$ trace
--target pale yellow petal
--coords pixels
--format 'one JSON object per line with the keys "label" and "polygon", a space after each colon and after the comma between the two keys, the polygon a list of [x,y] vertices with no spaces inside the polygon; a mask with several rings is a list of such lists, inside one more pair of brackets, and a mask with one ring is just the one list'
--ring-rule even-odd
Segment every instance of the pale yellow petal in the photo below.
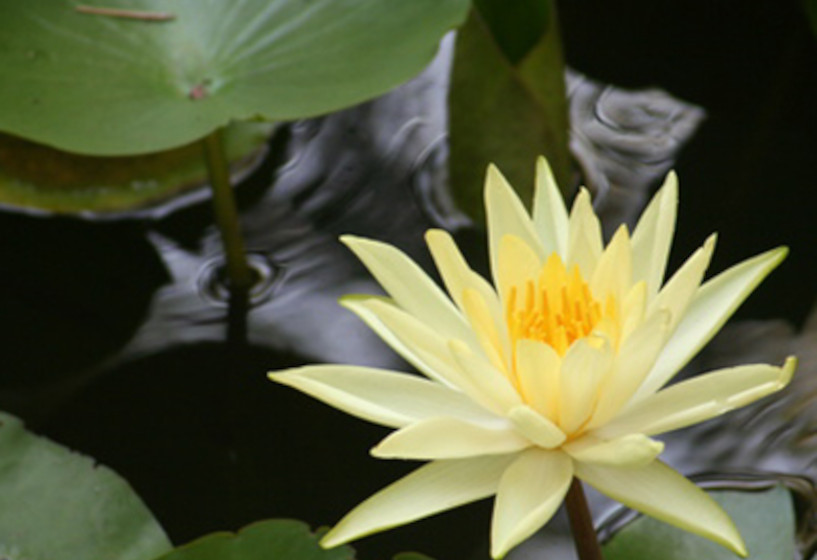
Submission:
{"label": "pale yellow petal", "polygon": [[540,156],[537,160],[536,167],[536,179],[532,214],[534,226],[542,243],[545,256],[556,251],[564,261],[567,254],[568,232],[568,215],[564,199],[557,185],[550,167],[546,159]]}
{"label": "pale yellow petal", "polygon": [[529,215],[524,206],[513,189],[495,166],[490,164],[487,171],[485,187],[485,198],[486,216],[489,241],[489,252],[493,277],[497,279],[499,246],[502,238],[508,235],[513,235],[521,239],[534,250],[540,259],[544,258],[544,252]]}
{"label": "pale yellow petal", "polygon": [[787,249],[783,247],[762,254],[737,264],[708,281],[699,289],[683,318],[664,348],[648,378],[634,399],[642,398],[655,392],[670,380],[712,337],[746,298],[769,273],[780,264],[787,254]]}
{"label": "pale yellow petal", "polygon": [[655,195],[643,213],[633,233],[632,240],[633,264],[633,275],[634,281],[645,281],[650,297],[657,293],[663,281],[675,227],[678,199],[678,183],[676,174],[671,171],[668,175],[662,187]]}
{"label": "pale yellow petal", "polygon": [[582,187],[574,202],[569,218],[569,233],[567,259],[566,263],[569,270],[575,264],[579,266],[583,278],[592,278],[596,265],[602,253],[603,247],[600,222],[592,207],[589,192]]}
{"label": "pale yellow petal", "polygon": [[670,312],[670,328],[671,332],[678,325],[693,298],[699,289],[705,273],[709,265],[715,246],[716,236],[712,235],[706,241],[702,247],[695,251],[673,275],[652,301],[648,303],[647,316],[659,310],[665,309]]}
{"label": "pale yellow petal", "polygon": [[515,458],[517,454],[505,455],[494,455],[471,458],[434,461],[421,467],[367,499],[349,513],[321,539],[321,545],[327,548],[336,546],[363,536],[404,524],[493,495],[497,490],[501,475]]}
{"label": "pale yellow petal", "polygon": [[564,499],[572,481],[573,469],[570,458],[558,451],[548,451],[537,449],[531,449],[522,453],[514,463],[502,475],[495,502],[491,530],[491,556],[496,559],[504,557],[510,550],[529,537],[552,518]]}
{"label": "pale yellow petal", "polygon": [[411,315],[391,304],[382,298],[362,296],[347,296],[340,299],[341,305],[352,311],[372,329],[385,342],[402,357],[429,378],[449,386],[461,388],[463,382],[462,377],[448,349],[446,339]]}
{"label": "pale yellow petal", "polygon": [[465,308],[462,301],[464,290],[469,289],[477,291],[486,303],[494,316],[499,320],[503,317],[498,297],[492,286],[481,276],[472,270],[468,265],[450,234],[446,231],[438,229],[429,229],[425,235],[426,241],[437,268],[451,297],[461,310]]}
{"label": "pale yellow petal", "polygon": [[537,411],[552,421],[557,421],[558,417],[560,368],[562,359],[554,349],[547,344],[537,341],[524,339],[518,341],[516,347],[516,372],[522,396]]}
{"label": "pale yellow petal", "polygon": [[609,440],[602,440],[591,435],[587,435],[562,447],[575,461],[609,466],[630,467],[638,467],[647,465],[658,457],[664,448],[664,443],[650,438],[641,434],[629,434],[621,437]]}
{"label": "pale yellow petal", "polygon": [[369,270],[378,282],[399,306],[423,322],[432,325],[447,338],[457,338],[468,341],[471,334],[464,319],[452,302],[418,265],[400,250],[388,244],[345,234],[341,239],[357,256]]}
{"label": "pale yellow petal", "polygon": [[529,440],[539,446],[546,449],[551,449],[560,445],[566,440],[566,436],[562,430],[550,420],[526,405],[520,405],[511,409],[508,414],[508,418],[513,424],[520,434],[524,436]]}
{"label": "pale yellow petal", "polygon": [[562,363],[560,381],[559,426],[568,434],[573,433],[587,421],[595,405],[600,382],[607,374],[613,362],[613,356],[607,343],[599,348],[595,348],[584,339],[580,339],[573,344],[566,354]]}
{"label": "pale yellow petal", "polygon": [[630,289],[625,297],[621,306],[621,337],[618,343],[623,343],[644,321],[646,313],[647,292],[646,283],[643,281],[637,281]]}
{"label": "pale yellow petal", "polygon": [[394,432],[381,441],[371,452],[373,456],[381,458],[424,460],[449,459],[516,452],[531,446],[530,441],[520,436],[509,422],[502,422],[493,427],[468,422],[452,417],[436,417],[419,421]]}
{"label": "pale yellow petal", "polygon": [[665,522],[718,543],[741,555],[746,556],[746,547],[735,525],[723,509],[702,490],[671,468],[656,460],[646,466],[634,468],[612,467],[575,462],[576,476],[601,492],[627,506]]}
{"label": "pale yellow petal", "polygon": [[463,293],[463,310],[478,344],[491,364],[500,371],[507,372],[509,367],[510,344],[506,324],[499,318],[494,315],[491,308],[478,291],[468,288]]}
{"label": "pale yellow petal", "polygon": [[629,236],[626,225],[622,224],[618,229],[602,254],[590,280],[590,287],[593,294],[603,302],[610,293],[620,301],[624,299],[631,287],[632,281],[632,257]]}
{"label": "pale yellow petal", "polygon": [[497,418],[478,406],[465,395],[440,384],[413,375],[372,368],[343,365],[319,365],[294,368],[268,374],[271,380],[294,388],[345,412],[369,421],[391,427],[401,427],[422,419],[444,415],[489,425],[496,422]]}
{"label": "pale yellow petal", "polygon": [[664,310],[656,313],[638,327],[626,340],[617,354],[611,373],[604,381],[599,391],[599,398],[591,420],[587,427],[591,429],[603,425],[616,415],[637,391],[652,368],[662,348],[668,334],[669,326],[669,312]]}
{"label": "pale yellow petal", "polygon": [[499,295],[504,309],[507,305],[508,298],[512,287],[516,288],[518,293],[523,293],[527,282],[536,282],[541,272],[543,263],[534,250],[518,237],[511,235],[507,235],[500,239],[497,272],[495,278]]}
{"label": "pale yellow petal", "polygon": [[796,367],[796,360],[790,357],[782,368],[764,364],[740,366],[718,370],[675,384],[628,407],[617,417],[600,430],[606,435],[612,435],[636,432],[648,435],[663,433],[701,422],[748,404],[783,388],[788,384]]}
{"label": "pale yellow petal", "polygon": [[499,414],[504,414],[511,408],[521,403],[521,398],[511,383],[504,375],[481,356],[474,353],[465,345],[458,341],[449,341],[449,350],[460,370],[460,376],[468,381],[470,385],[463,389],[476,398],[490,406],[491,410]]}

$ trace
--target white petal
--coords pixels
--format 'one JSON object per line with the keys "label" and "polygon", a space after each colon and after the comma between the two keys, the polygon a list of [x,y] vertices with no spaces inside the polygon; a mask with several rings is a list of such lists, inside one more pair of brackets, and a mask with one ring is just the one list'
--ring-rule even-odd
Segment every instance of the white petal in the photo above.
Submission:
{"label": "white petal", "polygon": [[698,291],[677,328],[663,350],[648,378],[634,399],[642,398],[655,392],[674,376],[715,334],[744,300],[757,286],[787,255],[787,248],[778,248],[742,262],[734,266],[706,282]]}
{"label": "white petal", "polygon": [[607,374],[613,362],[609,346],[605,345],[601,348],[594,348],[584,339],[580,339],[573,344],[566,354],[562,363],[560,378],[560,387],[559,424],[563,431],[570,434],[577,430],[589,417],[595,404],[601,379]]}
{"label": "white petal", "polygon": [[517,455],[513,454],[505,456],[494,455],[482,457],[436,461],[423,466],[369,498],[349,513],[321,539],[321,545],[327,548],[336,546],[363,536],[404,524],[468,503],[490,496],[496,492],[501,475]]}
{"label": "white petal", "polygon": [[643,213],[633,233],[632,240],[633,264],[633,277],[635,281],[645,280],[650,297],[657,293],[662,283],[665,272],[675,227],[678,199],[678,187],[677,176],[671,171],[666,178],[663,186],[655,195]]}
{"label": "white petal", "polygon": [[541,415],[531,408],[526,405],[520,405],[511,409],[508,414],[508,418],[514,425],[518,432],[532,442],[541,447],[547,449],[551,449],[560,445],[566,440],[566,436],[557,425],[547,418]]}
{"label": "white petal", "polygon": [[269,378],[273,381],[292,387],[345,412],[372,422],[391,427],[401,427],[426,418],[445,415],[476,422],[489,423],[495,422],[497,418],[478,406],[463,394],[444,386],[413,375],[371,368],[342,365],[319,365],[302,367],[270,373]]}
{"label": "white petal", "polygon": [[662,348],[669,330],[669,312],[663,310],[656,313],[637,328],[633,332],[625,341],[619,351],[610,375],[604,380],[599,392],[598,401],[591,420],[588,424],[588,429],[592,429],[608,422],[630,399],[641,385],[653,366]]}
{"label": "white petal", "polygon": [[536,180],[532,213],[534,226],[541,240],[545,256],[556,251],[565,261],[567,252],[568,228],[568,216],[564,199],[557,185],[547,160],[543,157],[538,157],[536,165]]}
{"label": "white petal", "polygon": [[575,264],[579,266],[580,272],[584,278],[591,278],[602,252],[603,247],[600,222],[593,209],[588,191],[582,187],[574,202],[569,218],[568,254],[566,264],[569,270]]}
{"label": "white petal", "polygon": [[521,239],[534,250],[539,258],[543,260],[544,252],[529,216],[524,206],[513,189],[495,166],[491,164],[488,168],[485,186],[485,194],[486,216],[489,239],[489,249],[493,278],[497,279],[499,246],[501,239],[507,235],[513,235]]}
{"label": "white petal", "polygon": [[632,259],[629,235],[626,225],[622,224],[618,229],[602,254],[590,280],[590,287],[594,295],[603,301],[610,294],[614,295],[619,301],[623,300],[632,285]]}
{"label": "white petal", "polygon": [[529,537],[551,519],[562,502],[572,481],[573,469],[570,458],[562,452],[531,449],[522,453],[516,461],[506,470],[501,479],[494,508],[491,532],[491,557],[500,559],[511,549]]}
{"label": "white petal", "polygon": [[401,251],[389,244],[344,234],[341,239],[359,258],[380,284],[399,306],[425,323],[434,325],[436,329],[448,338],[469,339],[470,333],[465,321],[451,301],[417,264]]}
{"label": "white petal", "polygon": [[552,347],[540,341],[522,339],[517,342],[516,351],[516,372],[522,396],[533,408],[552,421],[556,421],[558,417],[560,368],[562,359]]}
{"label": "white petal", "polygon": [[429,378],[452,387],[460,387],[462,383],[461,376],[451,356],[444,338],[414,317],[392,305],[385,299],[372,296],[346,296],[340,299],[340,304],[355,313],[382,339],[401,356]]}
{"label": "white petal", "polygon": [[505,454],[519,451],[531,445],[528,440],[518,435],[510,423],[503,422],[506,426],[488,427],[449,417],[428,418],[412,424],[392,433],[380,442],[371,452],[374,457],[425,460],[462,458],[482,455]]}
{"label": "white petal", "polygon": [[612,440],[601,440],[590,435],[581,438],[563,447],[564,451],[577,461],[602,465],[625,467],[638,467],[647,465],[659,456],[664,448],[664,443],[639,434],[629,434]]}
{"label": "white petal", "polygon": [[675,384],[632,405],[600,430],[606,435],[612,435],[636,432],[648,435],[658,434],[695,424],[748,404],[783,388],[788,384],[796,367],[796,360],[789,357],[782,368],[764,364],[740,366],[718,370]]}
{"label": "white petal", "polygon": [[449,349],[460,369],[461,376],[469,381],[473,389],[467,389],[479,394],[481,402],[489,403],[491,410],[503,415],[507,410],[521,403],[521,399],[513,386],[505,376],[482,357],[473,353],[462,343],[458,341],[450,341]]}
{"label": "white petal", "polygon": [[705,241],[704,245],[693,253],[673,275],[656,296],[648,305],[647,316],[663,308],[670,312],[670,331],[674,329],[682,319],[685,312],[696,293],[699,289],[705,273],[709,265],[715,246],[716,236],[712,235]]}
{"label": "white petal", "polygon": [[451,297],[461,310],[464,308],[462,300],[464,291],[469,288],[477,291],[486,303],[498,320],[502,317],[501,307],[496,293],[491,285],[481,276],[472,270],[468,265],[448,231],[437,229],[429,229],[425,235],[426,241],[437,268]]}
{"label": "white petal", "polygon": [[576,475],[599,491],[627,506],[687,531],[697,534],[723,545],[743,556],[747,555],[745,545],[733,522],[720,506],[703,491],[677,472],[659,461],[655,461],[645,467],[631,468],[611,467],[581,463],[575,463]]}

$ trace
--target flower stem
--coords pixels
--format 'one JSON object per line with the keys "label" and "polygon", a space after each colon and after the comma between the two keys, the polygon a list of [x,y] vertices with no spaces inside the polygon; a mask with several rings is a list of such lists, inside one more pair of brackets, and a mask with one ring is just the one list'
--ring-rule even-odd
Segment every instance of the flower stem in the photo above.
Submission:
{"label": "flower stem", "polygon": [[229,168],[224,148],[220,129],[217,129],[203,139],[204,153],[207,165],[212,193],[213,207],[216,223],[220,233],[226,257],[226,267],[231,291],[248,291],[252,284],[252,276],[247,263],[245,250],[240,228],[237,210],[229,175]]}
{"label": "flower stem", "polygon": [[567,512],[579,560],[603,560],[601,550],[593,524],[592,519],[582,487],[582,483],[574,476],[565,500]]}

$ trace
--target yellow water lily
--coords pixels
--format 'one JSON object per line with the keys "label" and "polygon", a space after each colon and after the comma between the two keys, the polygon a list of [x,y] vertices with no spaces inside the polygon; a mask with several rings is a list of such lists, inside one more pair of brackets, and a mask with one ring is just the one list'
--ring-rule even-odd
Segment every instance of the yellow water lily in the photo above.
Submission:
{"label": "yellow water lily", "polygon": [[496,494],[491,531],[491,555],[499,559],[553,517],[575,477],[625,505],[746,554],[744,542],[728,515],[695,485],[657,458],[665,445],[650,436],[698,423],[778,391],[789,382],[796,363],[792,357],[781,367],[762,364],[721,369],[664,388],[668,381],[700,350],[755,287],[785,257],[785,247],[769,251],[734,266],[702,283],[716,242],[713,235],[664,283],[664,275],[676,220],[677,180],[672,173],[651,201],[631,235],[623,224],[605,247],[588,191],[579,192],[569,214],[544,158],[538,161],[532,217],[495,166],[488,169],[485,193],[492,284],[470,269],[448,232],[430,229],[425,238],[448,295],[402,252],[387,244],[351,236],[342,237],[391,297],[351,296],[341,301],[424,376],[349,365],[312,365],[270,374],[271,378],[363,419],[396,429],[371,450],[375,457],[430,461],[371,497],[345,516],[321,541],[327,548]]}

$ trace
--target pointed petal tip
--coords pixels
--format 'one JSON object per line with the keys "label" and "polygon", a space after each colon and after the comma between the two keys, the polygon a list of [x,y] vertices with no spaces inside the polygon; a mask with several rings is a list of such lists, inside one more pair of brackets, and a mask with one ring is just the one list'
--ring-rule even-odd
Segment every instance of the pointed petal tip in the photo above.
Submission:
{"label": "pointed petal tip", "polygon": [[350,539],[339,538],[337,534],[337,526],[329,530],[319,541],[319,546],[324,549],[330,549],[346,543]]}
{"label": "pointed petal tip", "polygon": [[267,373],[267,377],[270,381],[284,385],[291,386],[293,381],[292,379],[293,375],[293,369],[286,369],[288,370],[271,371]]}
{"label": "pointed petal tip", "polygon": [[366,241],[366,239],[352,234],[344,234],[339,236],[339,241],[344,244],[350,247],[355,244],[361,241]]}
{"label": "pointed petal tip", "polygon": [[675,191],[677,197],[678,185],[679,181],[677,173],[675,169],[671,169],[667,174],[661,188],[662,192],[665,189],[669,189],[669,191]]}
{"label": "pointed petal tip", "polygon": [[774,255],[774,266],[776,266],[785,259],[788,255],[790,250],[788,246],[781,246],[769,251],[770,255]]}
{"label": "pointed petal tip", "polygon": [[718,232],[714,232],[708,236],[705,241],[703,246],[704,250],[709,252],[713,252],[717,243],[718,237]]}
{"label": "pointed petal tip", "polygon": [[539,155],[536,160],[536,168],[537,172],[539,172],[549,175],[547,176],[552,176],[552,168],[549,162],[545,156]]}
{"label": "pointed petal tip", "polygon": [[506,179],[498,167],[493,163],[489,163],[486,170],[486,174],[485,185],[486,191],[493,187],[499,186],[505,183]]}
{"label": "pointed petal tip", "polygon": [[798,360],[796,356],[788,356],[781,370],[780,382],[782,388],[789,384],[798,365]]}

